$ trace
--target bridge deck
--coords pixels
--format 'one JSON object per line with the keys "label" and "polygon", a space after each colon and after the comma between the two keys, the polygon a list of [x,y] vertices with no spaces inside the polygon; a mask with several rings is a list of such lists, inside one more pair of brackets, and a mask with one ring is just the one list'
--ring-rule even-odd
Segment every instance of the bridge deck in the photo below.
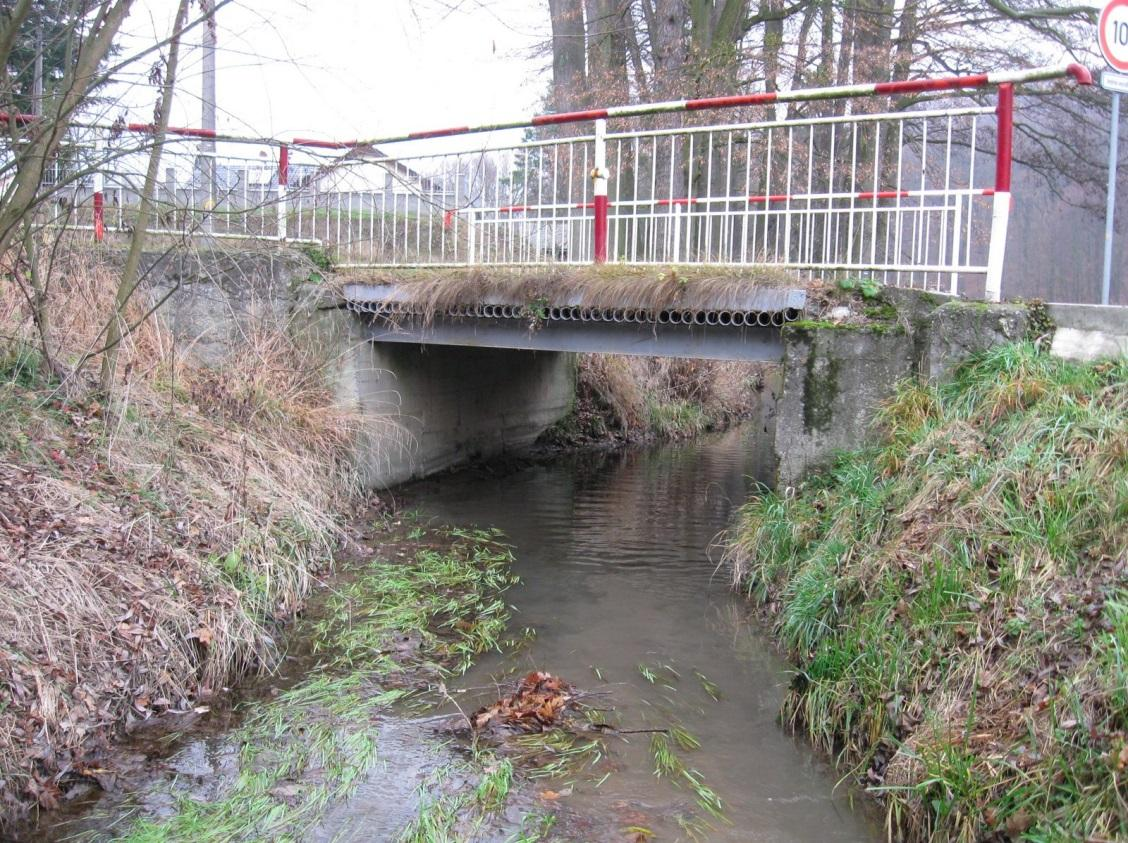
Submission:
{"label": "bridge deck", "polygon": [[569,351],[742,360],[771,360],[780,358],[782,325],[801,316],[807,292],[796,287],[793,278],[777,271],[729,270],[642,269],[613,267],[566,269],[412,270],[366,278],[352,276],[343,293],[350,309],[367,317],[371,341],[558,351]]}

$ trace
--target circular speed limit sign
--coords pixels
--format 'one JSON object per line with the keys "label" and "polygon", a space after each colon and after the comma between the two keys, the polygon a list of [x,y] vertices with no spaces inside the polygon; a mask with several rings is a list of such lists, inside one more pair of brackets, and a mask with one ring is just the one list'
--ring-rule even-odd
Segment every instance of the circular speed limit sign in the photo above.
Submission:
{"label": "circular speed limit sign", "polygon": [[1105,7],[1100,17],[1098,28],[1098,41],[1101,52],[1111,67],[1122,72],[1128,71],[1128,0],[1112,0]]}

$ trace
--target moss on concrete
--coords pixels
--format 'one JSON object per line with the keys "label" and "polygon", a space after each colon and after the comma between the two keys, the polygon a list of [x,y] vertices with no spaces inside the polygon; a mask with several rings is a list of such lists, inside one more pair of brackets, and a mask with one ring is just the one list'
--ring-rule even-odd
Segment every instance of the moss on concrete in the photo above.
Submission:
{"label": "moss on concrete", "polygon": [[891,302],[886,301],[878,304],[871,305],[863,308],[863,314],[869,319],[885,321],[893,321],[897,319],[898,313],[895,305]]}
{"label": "moss on concrete", "polygon": [[803,405],[804,427],[808,432],[826,430],[832,424],[834,415],[833,409],[838,395],[838,383],[840,360],[835,356],[822,354],[816,344],[812,342],[807,355]]}
{"label": "moss on concrete", "polygon": [[812,332],[822,330],[860,332],[866,332],[880,335],[891,334],[899,335],[905,333],[905,327],[895,322],[838,322],[827,320],[800,320],[784,325],[784,333]]}

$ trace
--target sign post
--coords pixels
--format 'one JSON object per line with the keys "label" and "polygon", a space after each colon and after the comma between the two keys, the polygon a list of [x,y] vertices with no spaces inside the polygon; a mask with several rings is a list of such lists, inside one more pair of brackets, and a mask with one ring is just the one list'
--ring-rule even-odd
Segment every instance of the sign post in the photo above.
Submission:
{"label": "sign post", "polygon": [[1117,177],[1120,103],[1121,92],[1128,91],[1128,76],[1122,75],[1128,71],[1128,0],[1110,0],[1103,10],[1098,23],[1098,43],[1103,56],[1114,72],[1104,72],[1101,76],[1101,86],[1112,93],[1112,108],[1109,149],[1109,164],[1101,303],[1109,305],[1114,231],[1114,220]]}

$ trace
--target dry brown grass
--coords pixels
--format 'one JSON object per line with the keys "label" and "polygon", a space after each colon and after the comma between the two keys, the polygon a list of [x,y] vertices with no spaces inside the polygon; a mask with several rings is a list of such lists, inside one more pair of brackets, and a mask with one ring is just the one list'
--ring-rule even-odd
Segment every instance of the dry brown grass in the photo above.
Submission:
{"label": "dry brown grass", "polygon": [[506,267],[375,270],[358,271],[342,280],[395,286],[407,300],[428,315],[454,307],[488,303],[658,310],[673,308],[741,309],[750,294],[760,289],[793,287],[798,284],[791,274],[768,267],[647,267],[609,265],[518,268]]}
{"label": "dry brown grass", "polygon": [[550,442],[567,445],[603,442],[609,439],[679,438],[726,426],[736,420],[752,415],[759,405],[767,364],[742,362],[594,354],[584,354],[579,357],[577,376],[577,401],[574,413],[547,434]]}
{"label": "dry brown grass", "polygon": [[[89,368],[79,368],[59,383],[33,373],[34,343],[25,307],[12,283],[0,281],[0,633],[0,815],[32,800],[50,806],[121,723],[167,710],[189,710],[237,676],[273,664],[277,627],[299,609],[317,571],[328,564],[339,537],[339,518],[357,490],[345,449],[359,421],[335,407],[324,373],[331,361],[280,324],[249,325],[226,363],[211,368],[192,363],[160,320],[149,320],[128,338],[121,351],[113,412],[93,397]],[[115,275],[113,264],[73,253],[58,260],[53,277],[52,340],[61,369],[98,347]],[[143,312],[139,301],[129,316]]]}

